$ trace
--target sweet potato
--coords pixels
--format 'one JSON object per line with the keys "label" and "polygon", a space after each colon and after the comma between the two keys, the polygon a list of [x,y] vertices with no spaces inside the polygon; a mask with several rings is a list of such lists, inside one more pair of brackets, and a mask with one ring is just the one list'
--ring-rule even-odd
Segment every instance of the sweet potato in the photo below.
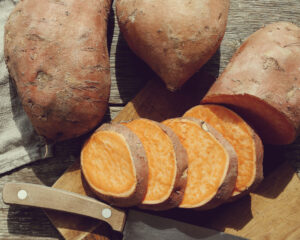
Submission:
{"label": "sweet potato", "polygon": [[100,121],[106,111],[110,88],[110,74],[106,35],[108,14],[111,6],[111,0],[67,0],[48,1],[42,0],[20,1],[10,16],[5,27],[5,59],[10,75],[15,81],[18,93],[24,108],[38,134],[42,135],[49,141],[59,141],[76,137],[94,128]]}
{"label": "sweet potato", "polygon": [[81,166],[83,175],[91,189],[99,198],[115,206],[126,207],[137,205],[142,202],[146,194],[148,179],[148,167],[145,150],[139,138],[128,128],[120,124],[104,124],[91,136],[85,144],[81,152]]}
{"label": "sweet potato", "polygon": [[229,0],[167,0],[117,0],[116,5],[117,15],[120,29],[124,37],[132,51],[147,63],[162,79],[169,90],[174,91],[179,88],[197,71],[211,58],[218,48],[223,38],[226,28],[229,5]]}
{"label": "sweet potato", "polygon": [[262,180],[263,178],[263,146],[259,137],[249,125],[240,117],[232,111],[222,106],[214,105],[198,105],[187,111],[184,115],[184,117],[193,117],[205,121],[213,127],[233,146],[238,158],[238,174],[232,199],[235,199],[242,196],[255,189]]}
{"label": "sweet potato", "polygon": [[187,152],[188,156],[188,170],[187,185],[184,194],[183,200],[179,206],[182,208],[195,208],[201,210],[214,208],[223,203],[232,196],[237,176],[237,157],[233,147],[229,144],[225,138],[208,124],[197,119],[191,118],[177,118],[164,121],[163,123],[171,128],[176,133]]}
{"label": "sweet potato", "polygon": [[213,85],[201,103],[214,103],[223,104],[233,109],[254,127],[257,132],[265,143],[274,144],[288,144],[293,142],[299,133],[300,129],[300,53],[300,28],[291,23],[285,22],[279,22],[268,25],[251,35],[241,46],[234,55],[226,69]]}
{"label": "sweet potato", "polygon": [[148,162],[149,171],[147,192],[145,198],[140,206],[142,208],[154,210],[165,210],[176,207],[181,203],[187,179],[187,154],[178,138],[171,129],[157,122],[140,118],[124,124],[131,129],[140,139],[145,149]]}

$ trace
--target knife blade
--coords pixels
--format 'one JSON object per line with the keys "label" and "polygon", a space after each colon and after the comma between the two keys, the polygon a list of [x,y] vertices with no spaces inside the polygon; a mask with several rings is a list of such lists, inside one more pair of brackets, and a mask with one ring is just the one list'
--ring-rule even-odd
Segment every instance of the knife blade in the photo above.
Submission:
{"label": "knife blade", "polygon": [[126,211],[112,207],[104,203],[93,198],[70,192],[58,189],[34,184],[9,182],[5,184],[2,193],[3,202],[9,204],[16,204],[50,209],[72,213],[95,218],[106,222],[111,226],[113,230],[122,233],[124,240],[132,240],[136,239],[151,240],[155,239],[168,240],[180,239],[191,240],[197,239],[210,240],[227,240],[231,239],[233,240],[246,239],[239,237],[198,226],[181,222],[131,209]]}
{"label": "knife blade", "polygon": [[164,240],[193,240],[197,239],[208,240],[237,240],[246,239],[236,236],[232,235],[206,228],[190,224],[185,223],[162,217],[134,210],[129,210],[123,233],[123,240],[131,240],[136,239],[151,240],[155,239]]}

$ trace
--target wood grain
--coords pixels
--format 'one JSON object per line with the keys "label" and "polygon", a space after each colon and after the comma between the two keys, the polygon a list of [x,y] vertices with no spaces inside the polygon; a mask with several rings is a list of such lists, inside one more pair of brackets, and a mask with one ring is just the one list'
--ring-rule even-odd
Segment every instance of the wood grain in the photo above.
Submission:
{"label": "wood grain", "polygon": [[[220,49],[213,58],[204,68],[215,76],[219,75],[227,65],[233,53],[245,38],[265,24],[276,21],[291,21],[299,26],[300,20],[300,4],[299,0],[282,1],[278,0],[266,0],[262,1],[250,0],[231,0],[231,5],[226,33]],[[109,121],[114,118],[123,107],[139,92],[149,79],[154,77],[153,72],[140,60],[132,53],[120,35],[113,11],[109,27],[110,57],[112,85],[111,89],[110,106],[105,121]],[[61,235],[55,229],[41,210],[5,205],[0,199],[0,239],[47,240],[62,239]],[[56,157],[31,164],[15,170],[0,176],[0,191],[5,182],[12,181],[21,181],[51,186],[55,181],[65,170],[69,166],[77,160],[80,147],[85,137],[79,139],[62,143],[56,147]],[[276,147],[266,146],[265,171],[267,175],[274,172],[276,176],[270,179],[277,178],[283,183],[274,185],[270,194],[264,197],[266,201],[277,197],[281,191],[288,192],[297,192],[294,187],[297,182],[293,175],[293,169],[287,166],[283,167],[289,174],[281,175],[282,168],[277,163],[286,160],[290,160],[299,166],[300,158],[300,138],[294,144],[286,147]],[[253,214],[250,209],[252,198],[247,197],[234,204],[241,205],[236,211],[242,211],[238,215],[239,222],[227,228],[238,229],[246,225],[245,232],[254,227],[248,222]],[[218,218],[205,219],[206,214],[214,214],[209,212],[207,213],[193,213],[192,221],[211,227]],[[299,228],[295,221],[288,217],[278,218],[282,221],[278,230],[283,229],[286,224]],[[104,235],[108,232],[105,225],[100,232],[94,234],[95,239],[108,239]],[[267,229],[275,229],[278,227],[268,220],[264,226],[270,225]],[[163,213],[167,216],[176,217],[177,211]],[[190,213],[180,212],[180,216],[187,218],[191,217]],[[300,239],[297,235],[293,237],[291,229],[289,239]],[[216,227],[222,230],[224,227],[220,222]],[[132,115],[136,114],[131,102]],[[294,208],[294,216],[300,212]],[[224,211],[222,206],[216,211]],[[231,215],[231,207],[226,214]],[[285,208],[275,210],[285,212]],[[269,239],[262,236],[256,239]],[[290,201],[285,200],[286,207]],[[289,211],[295,206],[293,202]],[[6,0],[0,0],[0,5]],[[88,226],[82,225],[83,230]],[[157,118],[162,118],[158,113]],[[262,217],[267,215],[260,213]],[[10,0],[16,3],[17,0]]]}
{"label": "wood grain", "polygon": [[[229,233],[235,234],[246,237],[250,239],[300,239],[300,220],[299,216],[300,204],[300,182],[298,178],[294,173],[294,169],[291,168],[287,162],[285,162],[265,180],[256,193],[251,195],[251,209],[252,217],[250,221],[245,224],[241,229],[235,229],[231,227],[228,227],[224,230]],[[238,204],[232,205],[232,209],[226,209],[214,224],[216,228],[226,222],[228,223],[234,221],[232,218],[234,212],[236,216],[242,217],[246,214],[242,206],[243,200]],[[284,187],[280,193],[276,194],[281,187]],[[273,196],[274,192],[276,197],[271,197]]]}

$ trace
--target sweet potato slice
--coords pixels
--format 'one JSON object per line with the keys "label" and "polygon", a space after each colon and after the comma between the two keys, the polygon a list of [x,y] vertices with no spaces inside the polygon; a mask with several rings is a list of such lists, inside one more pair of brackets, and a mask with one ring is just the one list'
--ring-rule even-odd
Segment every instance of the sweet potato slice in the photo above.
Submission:
{"label": "sweet potato slice", "polygon": [[124,124],[131,129],[140,139],[145,149],[147,157],[149,169],[148,184],[147,192],[145,198],[140,206],[142,208],[154,210],[164,210],[176,207],[181,203],[187,179],[187,154],[176,134],[169,128],[155,121],[140,118]]}
{"label": "sweet potato slice", "polygon": [[145,151],[141,142],[137,136],[128,128],[120,124],[104,124],[93,134],[85,144],[81,152],[81,165],[83,174],[92,191],[100,198],[115,206],[126,207],[133,206],[141,203],[145,196],[147,187],[148,175],[148,168]]}
{"label": "sweet potato slice", "polygon": [[234,55],[226,69],[213,85],[201,103],[224,104],[231,108],[251,124],[265,143],[274,144],[288,144],[293,142],[296,138],[300,131],[300,70],[299,66],[300,58],[300,28],[293,24],[285,22],[281,22],[268,25],[251,35],[241,46]]}
{"label": "sweet potato slice", "polygon": [[184,115],[184,117],[193,117],[204,121],[212,126],[223,135],[226,140],[233,146],[237,154],[238,160],[238,175],[233,195],[233,199],[243,195],[254,189],[263,179],[263,146],[259,137],[252,129],[242,118],[232,111],[222,106],[214,105],[199,105],[187,111]]}
{"label": "sweet potato slice", "polygon": [[232,146],[214,129],[208,124],[197,119],[189,118],[177,118],[164,121],[163,123],[171,128],[176,133],[187,152],[188,156],[188,171],[187,184],[182,202],[179,207],[184,208],[196,208],[200,210],[210,209],[216,207],[224,202],[231,197],[235,184],[237,176],[237,156]]}

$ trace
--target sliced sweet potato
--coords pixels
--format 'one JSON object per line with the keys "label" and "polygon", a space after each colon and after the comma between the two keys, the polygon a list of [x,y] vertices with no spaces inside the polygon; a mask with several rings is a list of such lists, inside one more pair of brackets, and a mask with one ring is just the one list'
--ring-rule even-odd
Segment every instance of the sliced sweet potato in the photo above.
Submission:
{"label": "sliced sweet potato", "polygon": [[223,203],[232,196],[237,176],[237,157],[233,148],[222,135],[205,122],[192,118],[177,118],[164,121],[163,123],[171,128],[176,133],[187,152],[188,156],[188,171],[187,184],[182,202],[179,207],[184,208],[196,208],[201,210],[214,208]]}
{"label": "sliced sweet potato", "polygon": [[193,117],[204,121],[212,126],[223,135],[226,140],[233,146],[237,154],[238,160],[238,175],[233,195],[233,199],[243,195],[254,189],[263,179],[263,146],[259,137],[247,123],[242,118],[232,111],[222,106],[214,105],[199,105],[185,112],[184,117]]}
{"label": "sliced sweet potato", "polygon": [[142,208],[154,210],[164,210],[176,207],[181,203],[187,179],[187,154],[176,134],[169,128],[161,124],[151,120],[141,118],[124,124],[128,127],[139,137],[145,149],[147,157],[149,169],[148,184],[147,192],[145,198],[140,206]]}
{"label": "sliced sweet potato", "polygon": [[300,70],[299,66],[300,58],[300,28],[291,23],[283,22],[268,25],[251,35],[241,46],[234,55],[226,69],[213,85],[201,103],[224,104],[231,108],[251,124],[265,143],[274,144],[289,144],[295,140],[300,131]]}
{"label": "sliced sweet potato", "polygon": [[128,128],[120,124],[104,124],[91,136],[85,144],[81,152],[81,165],[83,174],[92,191],[101,199],[113,205],[123,207],[133,206],[141,203],[145,197],[148,179],[148,167],[145,150],[139,138]]}

